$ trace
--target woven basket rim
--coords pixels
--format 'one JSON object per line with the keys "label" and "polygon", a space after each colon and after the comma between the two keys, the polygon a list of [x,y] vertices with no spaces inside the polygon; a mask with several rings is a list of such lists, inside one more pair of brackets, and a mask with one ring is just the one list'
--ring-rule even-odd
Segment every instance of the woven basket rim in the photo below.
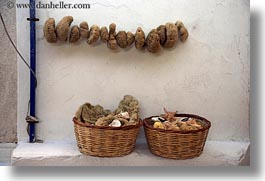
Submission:
{"label": "woven basket rim", "polygon": [[160,132],[175,133],[184,134],[195,133],[202,132],[210,128],[211,126],[211,122],[207,120],[207,119],[197,115],[193,114],[186,114],[182,113],[184,114],[175,114],[176,117],[190,117],[198,119],[201,121],[203,121],[206,125],[203,129],[195,130],[184,131],[172,130],[166,130],[157,128],[153,128],[153,126],[151,126],[146,122],[149,120],[153,117],[157,117],[156,116],[152,116],[148,117],[143,120],[143,126],[146,128]]}
{"label": "woven basket rim", "polygon": [[139,118],[138,124],[134,125],[123,126],[117,127],[106,126],[102,126],[90,125],[86,123],[84,123],[80,121],[75,117],[73,117],[73,120],[74,124],[81,125],[79,126],[86,127],[96,129],[112,130],[126,130],[135,128],[139,128],[142,124],[142,120],[140,119]]}

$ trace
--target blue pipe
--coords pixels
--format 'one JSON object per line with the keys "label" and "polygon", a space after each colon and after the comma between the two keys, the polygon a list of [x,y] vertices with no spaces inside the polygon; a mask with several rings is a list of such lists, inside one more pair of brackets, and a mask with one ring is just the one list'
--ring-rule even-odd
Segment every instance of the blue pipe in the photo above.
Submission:
{"label": "blue pipe", "polygon": [[[30,66],[34,73],[35,73],[36,69],[36,40],[35,21],[32,19],[35,19],[35,0],[30,0],[30,42]],[[30,115],[34,117],[35,117],[35,109],[36,83],[35,78],[32,72],[30,74]],[[29,123],[29,142],[32,143],[35,141],[35,123]]]}

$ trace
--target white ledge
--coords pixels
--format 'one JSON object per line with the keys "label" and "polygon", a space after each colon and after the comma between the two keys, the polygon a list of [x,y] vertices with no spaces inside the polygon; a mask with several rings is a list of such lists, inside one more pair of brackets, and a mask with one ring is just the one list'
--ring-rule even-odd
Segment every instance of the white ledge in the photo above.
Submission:
{"label": "white ledge", "polygon": [[15,143],[0,143],[0,166],[6,166],[10,165],[11,156],[14,149],[15,149],[16,145]]}
{"label": "white ledge", "polygon": [[150,153],[146,144],[147,143],[141,143],[137,144],[135,150],[130,154],[122,157],[106,158],[95,157],[81,154],[77,148],[76,143],[55,142],[43,143],[19,143],[15,150],[13,152],[11,159],[11,165],[18,166],[213,166],[248,165],[249,159],[249,151],[250,142],[221,141],[207,141],[202,154],[196,158],[185,160],[180,160],[168,159],[156,156]]}

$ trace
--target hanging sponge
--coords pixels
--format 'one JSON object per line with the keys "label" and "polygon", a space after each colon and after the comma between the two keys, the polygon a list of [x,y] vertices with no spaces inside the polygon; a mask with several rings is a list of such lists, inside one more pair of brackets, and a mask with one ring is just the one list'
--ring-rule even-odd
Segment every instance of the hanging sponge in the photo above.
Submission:
{"label": "hanging sponge", "polygon": [[56,27],[56,32],[57,36],[60,41],[67,41],[68,37],[69,29],[70,31],[70,26],[73,21],[73,17],[71,16],[66,16],[62,18],[59,22]]}

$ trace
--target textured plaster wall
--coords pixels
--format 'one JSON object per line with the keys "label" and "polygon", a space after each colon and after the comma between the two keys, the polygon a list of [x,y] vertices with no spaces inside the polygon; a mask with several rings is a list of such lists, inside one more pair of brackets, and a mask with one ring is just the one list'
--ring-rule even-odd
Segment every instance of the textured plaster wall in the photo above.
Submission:
{"label": "textured plaster wall", "polygon": [[[4,31],[2,23],[0,23],[0,142],[16,142],[17,138],[17,108],[17,63],[16,54]],[[0,10],[5,22],[10,35],[14,42],[16,42],[16,10],[7,8],[7,0],[0,0]],[[15,0],[11,0],[10,2],[15,2]]]}
{"label": "textured plaster wall", "polygon": [[[213,123],[209,135],[209,140],[228,140],[249,141],[249,72],[250,64],[249,55],[250,51],[249,44],[249,1],[206,0],[202,1],[184,0],[172,1],[168,0],[142,1],[98,0],[91,2],[91,9],[85,10],[61,9],[37,10],[37,17],[41,19],[37,24],[37,71],[38,83],[36,105],[36,112],[41,122],[37,126],[37,134],[40,139],[49,140],[74,140],[73,124],[71,120],[78,106],[87,101],[103,105],[107,108],[114,109],[125,94],[132,94],[141,101],[141,118],[162,113],[162,107],[166,107],[170,110],[178,110],[183,113],[194,113],[207,118]],[[135,31],[140,25],[146,33],[161,24],[182,20],[189,30],[190,36],[186,44],[178,43],[176,47],[170,50],[163,50],[160,54],[154,55],[147,52],[139,52],[135,48],[113,52],[108,49],[105,44],[87,45],[85,41],[75,44],[60,43],[50,44],[44,40],[42,30],[44,22],[50,17],[55,18],[57,23],[64,15],[72,15],[74,19],[73,26],[84,20],[88,21],[89,25],[96,24],[101,26],[108,25],[114,21],[117,25],[117,30]],[[27,111],[27,104],[29,96],[28,70],[19,62],[18,103],[18,137],[21,142],[28,139],[26,134],[24,117]],[[18,45],[25,56],[29,57],[29,24],[25,19],[28,15],[28,10],[22,9],[17,9],[17,21]],[[81,0],[72,2],[86,2]]]}

